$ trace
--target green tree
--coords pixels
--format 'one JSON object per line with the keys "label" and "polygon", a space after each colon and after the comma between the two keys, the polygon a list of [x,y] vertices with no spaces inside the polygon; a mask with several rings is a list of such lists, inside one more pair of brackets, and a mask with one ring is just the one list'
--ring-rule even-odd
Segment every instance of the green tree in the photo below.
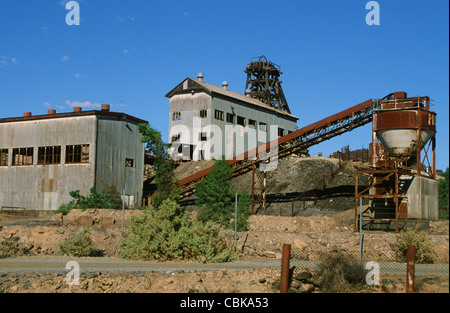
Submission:
{"label": "green tree", "polygon": [[449,168],[447,167],[444,173],[444,179],[440,179],[439,182],[439,212],[440,218],[447,219],[449,219]]}
{"label": "green tree", "polygon": [[141,123],[139,126],[139,130],[143,135],[140,142],[146,143],[146,147],[150,150],[153,156],[155,156],[154,168],[155,172],[155,178],[154,178],[157,190],[153,200],[154,207],[159,207],[165,199],[171,199],[177,201],[180,199],[179,190],[174,172],[175,166],[167,151],[168,145],[163,142],[160,132],[151,127],[149,124]]}
{"label": "green tree", "polygon": [[[235,198],[236,188],[230,184],[232,176],[232,170],[228,162],[223,159],[217,160],[205,180],[200,181],[196,186],[196,196],[197,194],[196,204],[200,209],[198,216],[199,221],[205,222],[212,221],[229,228],[234,229],[234,221],[231,221],[235,212]],[[251,199],[250,195],[247,191],[243,191],[238,194],[237,227],[238,231],[243,231],[248,230],[248,219],[251,214]]]}
{"label": "green tree", "polygon": [[234,187],[230,183],[232,176],[232,169],[222,155],[222,159],[217,160],[205,179],[196,184],[196,205],[200,207],[200,211],[198,217],[199,220],[205,222],[211,220],[225,226],[229,223],[232,215],[232,211],[235,193]]}

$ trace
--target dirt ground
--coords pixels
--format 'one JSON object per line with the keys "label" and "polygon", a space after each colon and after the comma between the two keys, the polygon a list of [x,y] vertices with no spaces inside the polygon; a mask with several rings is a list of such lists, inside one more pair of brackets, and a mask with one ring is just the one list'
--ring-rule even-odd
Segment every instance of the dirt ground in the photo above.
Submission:
{"label": "dirt ground", "polygon": [[[0,292],[149,292],[182,293],[201,292],[266,293],[279,292],[280,270],[272,268],[236,271],[225,269],[204,272],[192,271],[185,273],[174,272],[162,273],[93,273],[82,275],[78,286],[68,286],[65,282],[65,276],[58,274],[20,273],[0,273]],[[332,214],[315,213],[291,217],[282,216],[255,215],[250,217],[250,231],[238,233],[237,247],[240,253],[238,258],[280,259],[283,244],[288,243],[292,245],[293,251],[299,251],[310,261],[319,260],[320,252],[339,251],[359,253],[359,234],[353,231],[354,210],[350,209]],[[121,237],[122,221],[122,212],[96,209],[82,211],[73,210],[61,220],[60,214],[37,218],[23,218],[0,215],[0,240],[11,238],[21,246],[19,255],[48,257],[58,254],[58,245],[78,231],[82,227],[90,227],[94,244],[103,251],[103,257],[117,257],[117,247]],[[392,232],[365,232],[364,253],[379,261],[393,257],[396,235]],[[441,257],[448,265],[449,237],[449,221],[430,222],[430,227],[427,231],[438,250],[443,252]],[[405,292],[405,277],[382,277],[380,286],[376,287],[363,286],[350,292]],[[449,292],[448,277],[427,277],[418,279],[417,292]],[[304,277],[293,277],[291,292],[320,292],[320,286],[312,279],[308,280],[309,274]],[[130,216],[139,214],[139,210],[126,210],[125,214],[124,227],[130,226]],[[227,235],[233,241],[235,232],[229,231]]]}

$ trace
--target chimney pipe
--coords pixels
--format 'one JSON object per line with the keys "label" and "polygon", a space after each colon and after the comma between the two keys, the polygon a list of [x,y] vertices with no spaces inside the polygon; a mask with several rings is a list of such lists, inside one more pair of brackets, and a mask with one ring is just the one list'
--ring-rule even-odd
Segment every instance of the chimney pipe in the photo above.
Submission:
{"label": "chimney pipe", "polygon": [[228,81],[224,81],[223,80],[222,85],[225,90],[229,90],[227,89],[228,85]]}
{"label": "chimney pipe", "polygon": [[102,104],[101,107],[101,111],[108,111],[108,113],[110,109],[110,105],[108,104]]}
{"label": "chimney pipe", "polygon": [[23,115],[25,117],[31,117],[32,115],[32,113],[30,112],[24,112]]}
{"label": "chimney pipe", "polygon": [[73,112],[81,112],[82,111],[82,107],[75,106],[74,108],[73,106]]}
{"label": "chimney pipe", "polygon": [[251,89],[246,89],[245,94],[246,92],[246,96],[250,98],[251,96]]}
{"label": "chimney pipe", "polygon": [[56,114],[56,110],[52,109],[48,109],[48,113],[49,115]]}
{"label": "chimney pipe", "polygon": [[200,73],[202,72],[198,73],[197,77],[200,82],[203,82],[204,74],[205,73]]}

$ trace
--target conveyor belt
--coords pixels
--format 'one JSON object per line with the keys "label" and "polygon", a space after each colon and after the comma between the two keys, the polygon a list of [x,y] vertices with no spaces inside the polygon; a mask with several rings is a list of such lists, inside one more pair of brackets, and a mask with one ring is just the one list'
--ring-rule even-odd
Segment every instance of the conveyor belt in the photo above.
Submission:
{"label": "conveyor belt", "polygon": [[[362,126],[372,121],[372,114],[377,102],[371,99],[349,108],[338,113],[304,127],[296,131],[241,154],[228,161],[232,168],[233,176],[237,176],[251,170],[254,164],[271,162],[276,158],[280,159],[297,152]],[[211,167],[194,174],[179,181],[180,191],[182,198],[195,192],[195,184],[206,177],[212,167]]]}

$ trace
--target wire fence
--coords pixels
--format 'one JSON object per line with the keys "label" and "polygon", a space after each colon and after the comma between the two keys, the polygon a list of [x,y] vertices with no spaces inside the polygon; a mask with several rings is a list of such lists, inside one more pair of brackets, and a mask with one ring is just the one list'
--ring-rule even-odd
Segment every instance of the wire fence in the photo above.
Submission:
{"label": "wire fence", "polygon": [[[393,253],[389,255],[372,250],[363,253],[351,251],[336,251],[332,250],[327,252],[320,252],[314,255],[305,252],[300,249],[293,247],[291,251],[291,256],[290,263],[295,271],[310,270],[318,270],[324,262],[330,261],[330,258],[339,257],[346,261],[359,263],[364,265],[370,262],[375,262],[379,264],[380,268],[380,275],[406,275],[406,256],[399,253]],[[447,249],[433,249],[428,256],[422,263],[416,259],[416,270],[415,274],[419,276],[444,276],[449,277],[449,251],[447,246]]]}

